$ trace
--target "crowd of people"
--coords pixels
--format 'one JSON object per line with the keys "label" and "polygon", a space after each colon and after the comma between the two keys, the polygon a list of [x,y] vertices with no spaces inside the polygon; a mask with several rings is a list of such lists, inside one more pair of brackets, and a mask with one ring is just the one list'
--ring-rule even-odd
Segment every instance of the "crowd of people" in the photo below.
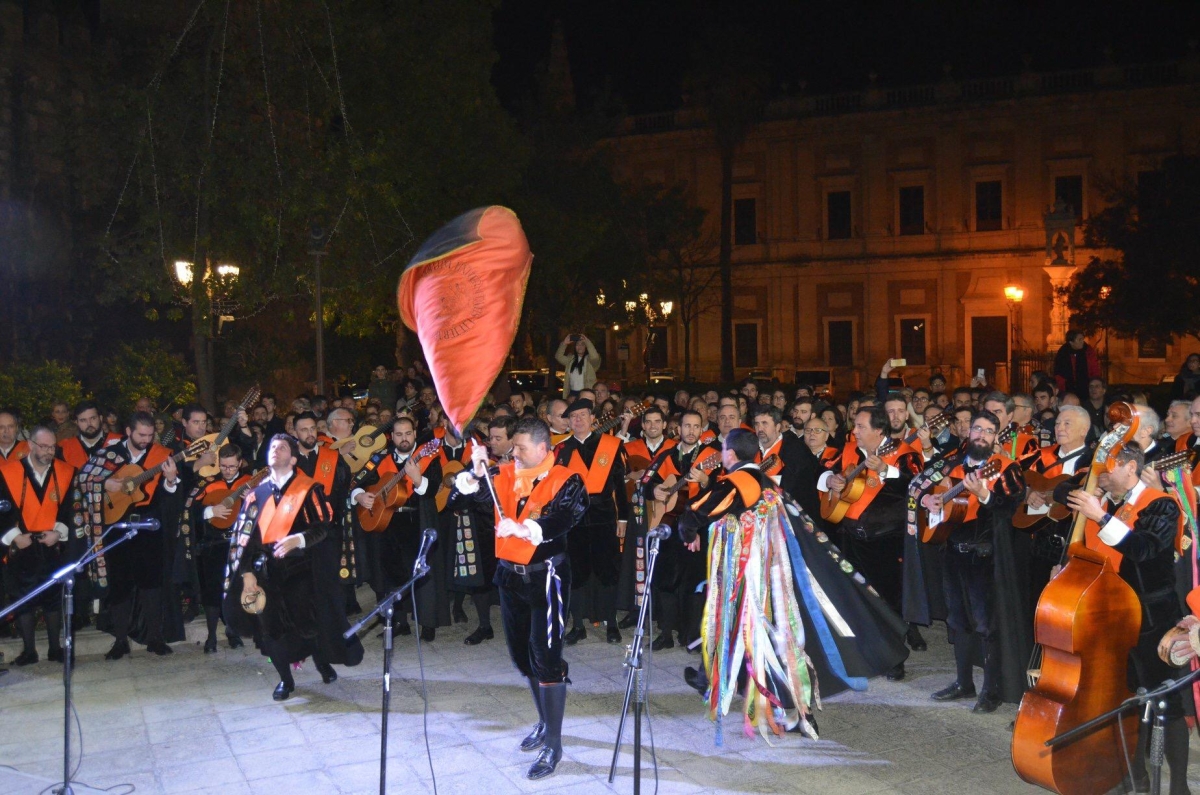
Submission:
{"label": "crowd of people", "polygon": [[[131,654],[131,641],[162,657],[184,637],[184,623],[204,617],[207,654],[253,640],[279,671],[276,699],[292,695],[291,664],[311,656],[326,683],[337,678],[333,664],[357,664],[362,646],[339,641],[367,588],[379,600],[407,580],[423,549],[423,530],[435,528],[438,539],[426,556],[431,571],[414,590],[417,628],[398,610],[396,632],[433,643],[450,623],[473,622],[467,646],[494,640],[490,609],[499,601],[512,660],[529,682],[540,720],[522,749],[549,749],[529,775],[547,776],[558,762],[566,676],[562,649],[592,638],[619,645],[645,595],[648,530],[666,524],[652,588],[657,626],[651,648],[704,652],[684,678],[702,694],[734,692],[753,677],[779,727],[815,734],[817,694],[861,685],[870,676],[903,679],[908,653],[928,648],[922,629],[944,619],[955,654],[956,679],[930,695],[938,702],[972,698],[977,714],[1022,700],[1039,596],[1064,560],[1070,522],[1056,508],[1088,517],[1088,544],[1118,553],[1119,570],[1145,607],[1141,637],[1130,658],[1131,683],[1154,686],[1174,670],[1157,653],[1158,640],[1186,615],[1193,573],[1176,498],[1167,493],[1155,462],[1174,452],[1200,456],[1200,400],[1191,392],[1172,401],[1161,419],[1143,395],[1112,393],[1083,356],[1069,384],[1038,371],[1023,392],[999,392],[980,379],[953,388],[937,373],[924,386],[896,386],[890,361],[881,368],[874,390],[835,400],[806,386],[768,388],[748,379],[732,390],[622,392],[596,376],[600,358],[584,335],[571,335],[557,352],[567,374],[562,392],[489,397],[467,429],[447,423],[428,375],[418,364],[402,372],[375,369],[365,399],[301,395],[284,405],[271,393],[246,402],[227,401],[218,417],[192,403],[163,418],[142,400],[124,422],[93,402],[55,406],[50,418],[28,427],[13,410],[0,409],[0,497],[14,506],[1,519],[7,599],[18,599],[89,543],[105,544],[105,527],[133,515],[160,520],[161,532],[144,533],[100,558],[79,590],[78,623],[92,622],[115,637],[106,660]],[[801,664],[770,675],[730,662],[718,636],[755,615],[719,619],[722,588],[756,588],[752,573],[722,569],[722,550],[743,543],[769,568],[779,556],[810,572],[786,592],[758,595],[804,624]],[[1079,485],[1116,401],[1137,405],[1141,426],[1101,480],[1102,493],[1083,492]],[[58,596],[51,591],[14,618],[24,648],[14,665],[37,663],[36,618],[44,615],[51,661],[62,661]],[[1186,792],[1187,734],[1184,699],[1174,696],[1165,742],[1173,792]],[[763,540],[722,520],[757,513]],[[1072,475],[1051,492],[1030,487],[1031,472],[1044,479]],[[940,495],[949,484],[960,484],[962,512]],[[944,522],[949,529],[931,543],[922,539]]]}

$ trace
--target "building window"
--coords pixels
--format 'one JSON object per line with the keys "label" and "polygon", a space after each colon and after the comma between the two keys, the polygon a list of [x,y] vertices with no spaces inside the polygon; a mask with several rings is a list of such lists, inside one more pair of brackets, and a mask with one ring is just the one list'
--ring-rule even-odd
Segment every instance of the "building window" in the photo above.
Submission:
{"label": "building window", "polygon": [[758,242],[756,211],[756,201],[753,197],[734,200],[734,245],[752,245]]}
{"label": "building window", "polygon": [[734,325],[735,343],[735,367],[757,367],[759,362],[758,343],[758,323],[738,323]]}
{"label": "building window", "polygon": [[975,185],[975,201],[976,231],[992,231],[1002,229],[1002,182],[998,180],[979,181]]}
{"label": "building window", "polygon": [[827,194],[827,239],[849,239],[852,235],[852,224],[851,195],[850,191],[832,191]]}
{"label": "building window", "polygon": [[899,226],[901,235],[919,235],[925,233],[925,199],[923,186],[911,186],[899,188]]}
{"label": "building window", "polygon": [[1055,177],[1054,183],[1055,201],[1061,201],[1074,212],[1077,222],[1081,221],[1083,214],[1083,177],[1078,175],[1064,176]]}
{"label": "building window", "polygon": [[903,317],[898,319],[899,327],[899,338],[900,358],[906,359],[909,366],[924,366],[927,362],[927,320],[922,317]]}
{"label": "building window", "polygon": [[1167,356],[1167,341],[1164,339],[1158,339],[1138,334],[1137,338],[1138,352],[1138,359],[1147,360],[1165,360]]}
{"label": "building window", "polygon": [[829,320],[827,324],[827,334],[829,366],[834,367],[851,367],[854,363],[854,320]]}
{"label": "building window", "polygon": [[661,369],[668,367],[668,331],[666,326],[650,327],[649,332],[654,336],[649,340],[648,351],[649,367],[656,369]]}

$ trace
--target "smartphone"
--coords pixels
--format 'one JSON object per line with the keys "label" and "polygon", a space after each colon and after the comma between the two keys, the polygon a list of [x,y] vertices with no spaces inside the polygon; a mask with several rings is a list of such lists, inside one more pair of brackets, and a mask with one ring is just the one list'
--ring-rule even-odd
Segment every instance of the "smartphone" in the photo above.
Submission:
{"label": "smartphone", "polygon": [[892,369],[898,368],[902,368],[907,366],[907,362],[905,358],[891,358],[889,364]]}
{"label": "smartphone", "polygon": [[572,334],[569,339],[573,342],[577,342],[581,340],[582,336],[579,334]]}
{"label": "smartphone", "polygon": [[985,379],[985,368],[978,368],[977,370],[976,377],[980,379]]}

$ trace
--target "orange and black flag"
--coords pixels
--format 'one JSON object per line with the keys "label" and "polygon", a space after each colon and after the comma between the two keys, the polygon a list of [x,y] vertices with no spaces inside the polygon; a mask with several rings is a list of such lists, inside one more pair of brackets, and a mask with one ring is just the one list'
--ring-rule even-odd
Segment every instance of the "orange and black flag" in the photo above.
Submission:
{"label": "orange and black flag", "polygon": [[397,294],[399,313],[406,326],[418,335],[439,397],[448,419],[461,432],[473,417],[503,367],[516,334],[532,260],[529,246],[517,215],[503,206],[488,206],[461,215],[426,240],[400,276]]}

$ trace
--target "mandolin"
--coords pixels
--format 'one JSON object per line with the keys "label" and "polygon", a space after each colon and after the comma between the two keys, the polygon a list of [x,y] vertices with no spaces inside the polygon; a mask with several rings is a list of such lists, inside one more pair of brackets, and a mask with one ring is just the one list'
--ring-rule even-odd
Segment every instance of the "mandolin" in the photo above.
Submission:
{"label": "mandolin", "polygon": [[[405,470],[401,467],[399,471],[366,489],[370,493],[375,495],[376,498],[370,510],[360,505],[356,507],[356,514],[364,532],[381,532],[386,529],[396,511],[405,505],[412,493],[412,484],[407,480]],[[434,454],[440,449],[441,443],[440,439],[435,438],[426,443],[413,454],[412,459],[418,463]]]}
{"label": "mandolin", "polygon": [[[1046,741],[1111,710],[1131,696],[1127,681],[1128,652],[1137,644],[1143,610],[1137,595],[1115,570],[1108,556],[1085,545],[1086,516],[1075,514],[1065,565],[1043,590],[1035,613],[1035,649],[1029,676],[1032,685],[1022,698],[1014,728],[1011,751],[1014,769],[1023,780],[1064,795],[1084,795],[1108,791],[1121,783],[1126,771],[1120,747],[1136,748],[1138,715],[1133,710],[1069,743],[1049,748]],[[1095,494],[1100,475],[1107,470],[1109,461],[1134,437],[1140,421],[1137,406],[1118,401],[1108,408],[1112,428],[1099,440],[1083,489]]]}
{"label": "mandolin", "polygon": [[[232,416],[226,420],[219,433],[203,436],[201,440],[209,442],[211,449],[216,451],[218,455],[221,448],[232,432],[237,423],[237,416],[239,411],[247,411],[257,403],[261,395],[261,388],[256,384],[247,393]],[[199,466],[195,473],[200,477],[215,477],[220,474],[219,463],[214,460],[213,464]]]}
{"label": "mandolin", "polygon": [[[966,521],[970,505],[971,494],[962,495],[966,489],[965,480],[953,485],[946,478],[932,488],[930,493],[941,496],[943,505],[941,521],[934,525],[930,525],[928,511],[922,509],[918,514],[919,538],[924,543],[938,544],[947,541],[951,534]],[[974,473],[978,478],[985,481],[993,480],[1000,475],[1000,462],[992,459]]]}
{"label": "mandolin", "polygon": [[[147,470],[136,464],[127,464],[119,468],[111,477],[121,483],[121,489],[115,493],[105,490],[103,508],[104,522],[110,524],[120,521],[130,507],[146,499],[142,486],[160,474],[166,460]],[[169,457],[176,462],[196,460],[210,448],[209,443],[201,439],[191,443],[187,448]]]}
{"label": "mandolin", "polygon": [[[838,493],[833,491],[822,493],[820,511],[822,519],[832,524],[837,524],[844,518],[849,510],[864,494],[868,486],[866,456],[856,466],[843,474],[846,484],[842,492]],[[898,447],[898,440],[888,438],[875,453],[880,459],[894,452]]]}
{"label": "mandolin", "polygon": [[205,507],[220,505],[232,510],[226,518],[213,517],[207,521],[212,527],[223,530],[229,529],[237,519],[238,513],[237,509],[247,493],[262,483],[270,473],[270,468],[264,468],[241,485],[233,489],[218,489],[208,493],[202,501]]}

